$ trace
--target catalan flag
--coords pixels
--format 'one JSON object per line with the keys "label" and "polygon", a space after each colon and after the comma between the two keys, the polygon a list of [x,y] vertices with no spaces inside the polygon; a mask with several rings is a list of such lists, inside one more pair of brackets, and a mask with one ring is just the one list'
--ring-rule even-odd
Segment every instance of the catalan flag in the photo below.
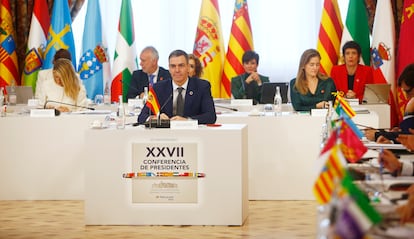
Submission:
{"label": "catalan flag", "polygon": [[214,98],[229,97],[226,91],[222,90],[224,88],[222,80],[222,76],[224,59],[224,46],[223,42],[220,17],[218,1],[216,0],[202,0],[199,18],[195,40],[193,52],[200,60],[203,67],[204,78],[210,82],[212,95]]}
{"label": "catalan flag", "polygon": [[160,105],[157,97],[155,92],[151,86],[148,93],[148,98],[146,104],[147,107],[150,108],[154,115],[158,115],[160,111]]}
{"label": "catalan flag", "polygon": [[15,37],[15,32],[13,26],[12,20],[11,9],[9,0],[1,0],[0,5],[0,73],[0,87],[3,87],[7,85],[11,85],[20,84],[20,80],[18,68],[18,63],[16,50]]}
{"label": "catalan flag", "polygon": [[44,56],[45,49],[47,44],[47,38],[48,30],[50,26],[50,20],[49,16],[48,7],[46,0],[35,0],[34,3],[33,11],[30,28],[25,59],[25,62],[22,77],[22,85],[31,86],[34,91],[36,88],[36,84],[38,72],[42,67]]}
{"label": "catalan flag", "polygon": [[347,15],[345,25],[342,36],[341,44],[341,48],[345,43],[349,41],[353,41],[357,42],[360,46],[362,51],[361,57],[362,59],[361,64],[370,65],[370,41],[369,37],[370,33],[368,22],[368,17],[366,5],[364,0],[349,0]]}
{"label": "catalan flag", "polygon": [[115,51],[113,67],[113,71],[112,72],[114,76],[111,86],[111,96],[112,102],[118,102],[118,95],[123,95],[123,101],[126,102],[127,100],[126,94],[127,95],[133,71],[138,69],[137,55],[135,43],[135,36],[133,20],[133,13],[130,0],[122,0],[121,10],[119,19],[118,32]]}
{"label": "catalan flag", "polygon": [[[397,62],[396,66],[397,80],[406,66],[414,62],[414,47],[413,43],[414,39],[414,0],[405,0],[402,12],[402,17],[400,30],[398,51],[397,56]],[[406,105],[408,101],[407,97],[401,88],[396,88],[396,99],[397,107],[398,122],[402,121]]]}
{"label": "catalan flag", "polygon": [[340,11],[338,5],[337,0],[325,0],[324,3],[319,31],[318,41],[317,45],[317,49],[321,56],[320,69],[321,72],[329,76],[333,66],[337,64],[340,53],[340,49],[343,27]]}
{"label": "catalan flag", "polygon": [[314,194],[317,200],[320,204],[324,204],[328,203],[331,199],[332,194],[334,190],[339,184],[344,176],[345,170],[346,161],[338,145],[334,145],[332,149],[321,155],[319,159],[318,165],[321,165],[321,169],[319,174],[315,182],[313,189]]}
{"label": "catalan flag", "polygon": [[247,0],[236,0],[235,3],[233,19],[229,41],[225,60],[223,70],[222,81],[221,98],[230,98],[231,94],[231,78],[238,75],[242,74],[244,71],[242,60],[242,57],[245,51],[254,50],[252,33],[249,15],[248,10]]}
{"label": "catalan flag", "polygon": [[56,51],[62,48],[68,50],[71,54],[72,60],[72,64],[76,70],[76,54],[74,41],[72,28],[71,26],[72,22],[68,5],[68,1],[61,0],[63,1],[54,1],[54,3],[52,11],[51,24],[49,28],[46,50],[45,51],[45,60],[43,65],[43,69],[49,69],[53,67],[53,59]]}

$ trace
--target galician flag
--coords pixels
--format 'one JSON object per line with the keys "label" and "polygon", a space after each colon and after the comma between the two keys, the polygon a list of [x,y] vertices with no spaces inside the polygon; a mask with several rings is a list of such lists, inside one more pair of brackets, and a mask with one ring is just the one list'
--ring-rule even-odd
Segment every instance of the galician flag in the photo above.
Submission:
{"label": "galician flag", "polygon": [[68,50],[71,54],[72,59],[72,63],[76,70],[76,54],[74,41],[72,28],[71,26],[72,22],[68,5],[68,1],[64,0],[59,1],[54,1],[53,9],[52,12],[51,23],[48,34],[46,50],[45,51],[45,60],[43,65],[43,69],[49,69],[53,67],[53,59],[56,51],[62,48]]}
{"label": "galician flag", "polygon": [[242,61],[242,57],[245,51],[254,49],[252,33],[249,15],[248,10],[247,0],[236,0],[235,3],[233,19],[229,41],[224,66],[222,78],[222,85],[223,87],[221,93],[222,98],[230,98],[231,94],[231,78],[241,74],[244,72]]}
{"label": "galician flag", "polygon": [[87,97],[90,99],[94,99],[97,94],[103,94],[104,79],[103,68],[105,67],[109,67],[107,53],[106,51],[107,47],[103,43],[102,36],[101,17],[99,1],[88,1],[87,11],[85,19],[85,26],[83,36],[82,56],[80,58],[78,70],[80,77],[84,84],[87,92]]}
{"label": "galician flag", "polygon": [[[395,76],[395,60],[396,56],[395,47],[395,31],[394,20],[391,3],[389,0],[385,0],[383,1],[377,1],[376,11],[374,21],[372,35],[371,55],[374,80],[375,83],[387,83],[391,84],[390,98],[391,112],[396,112],[395,103],[396,102],[394,96],[396,91]],[[394,125],[398,122],[396,113],[391,113],[391,124]]]}
{"label": "galician flag", "polygon": [[11,9],[9,0],[1,0],[0,5],[0,87],[7,85],[13,85],[20,84],[20,80],[18,68],[18,63],[16,50],[15,37],[15,32],[13,26],[12,20]]}
{"label": "galician flag", "polygon": [[194,47],[193,53],[199,58],[203,67],[204,77],[207,80],[211,83],[211,90],[213,98],[229,97],[222,82],[222,76],[224,57],[224,46],[223,42],[220,18],[218,0],[202,0]]}
{"label": "galician flag", "polygon": [[349,0],[349,2],[345,26],[343,30],[341,45],[341,49],[344,44],[348,41],[356,41],[361,47],[362,52],[361,57],[362,58],[360,63],[366,65],[370,65],[370,41],[369,36],[370,32],[368,24],[368,18],[366,5],[364,0]]}
{"label": "galician flag", "polygon": [[133,14],[131,5],[130,0],[122,0],[121,10],[120,15],[118,28],[118,32],[115,51],[113,67],[113,73],[114,77],[112,81],[111,90],[111,102],[118,102],[118,96],[123,94],[123,101],[126,102],[127,100],[126,95],[127,95],[133,71],[134,71],[138,68],[136,47],[135,44],[135,37],[133,19]]}

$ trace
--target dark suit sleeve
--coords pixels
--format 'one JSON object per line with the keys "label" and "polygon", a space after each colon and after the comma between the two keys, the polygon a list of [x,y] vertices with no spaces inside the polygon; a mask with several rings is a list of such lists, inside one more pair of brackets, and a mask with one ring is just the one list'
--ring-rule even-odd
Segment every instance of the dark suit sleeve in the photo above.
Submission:
{"label": "dark suit sleeve", "polygon": [[138,85],[140,85],[140,72],[138,71],[134,71],[131,80],[130,85],[128,90],[127,97],[128,99],[135,98],[140,95],[143,91],[144,90],[139,90],[144,87]]}
{"label": "dark suit sleeve", "polygon": [[243,86],[243,82],[242,75],[238,75],[240,76],[233,77],[231,80],[231,88],[232,94],[235,99],[244,99],[246,94]]}
{"label": "dark suit sleeve", "polygon": [[209,82],[204,80],[197,79],[199,82],[200,88],[199,92],[201,95],[199,106],[195,101],[193,107],[195,108],[191,110],[194,115],[190,115],[189,117],[193,119],[197,119],[199,124],[210,124],[215,123],[217,118],[215,110],[214,102],[211,93],[211,86]]}

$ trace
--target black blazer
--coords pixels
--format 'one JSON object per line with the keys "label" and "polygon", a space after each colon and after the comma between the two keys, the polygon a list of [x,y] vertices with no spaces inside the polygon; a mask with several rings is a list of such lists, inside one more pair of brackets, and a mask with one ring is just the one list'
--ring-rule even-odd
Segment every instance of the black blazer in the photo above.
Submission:
{"label": "black blazer", "polygon": [[[133,72],[127,96],[127,99],[134,98],[135,98],[140,95],[144,91],[144,87],[148,87],[149,83],[148,76],[149,75],[141,70],[137,70]],[[169,71],[161,67],[159,67],[159,69],[157,77],[157,82],[166,79],[170,79],[171,77]]]}
{"label": "black blazer", "polygon": [[[197,119],[199,124],[204,124],[215,123],[216,119],[216,115],[214,103],[211,93],[211,86],[208,81],[195,78],[189,78],[185,96],[184,109],[184,117],[188,117],[193,119]],[[160,105],[160,113],[165,113],[170,119],[173,115],[173,92],[172,79],[161,81],[153,85],[154,90]],[[150,109],[145,105],[138,117],[138,123],[143,124],[149,116]]]}

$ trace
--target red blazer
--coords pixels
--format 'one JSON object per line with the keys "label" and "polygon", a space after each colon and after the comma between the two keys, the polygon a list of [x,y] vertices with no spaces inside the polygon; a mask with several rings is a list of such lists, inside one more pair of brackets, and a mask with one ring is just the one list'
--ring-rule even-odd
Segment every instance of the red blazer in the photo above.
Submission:
{"label": "red blazer", "polygon": [[[373,83],[373,72],[371,67],[359,64],[355,73],[354,84],[354,90],[353,90],[356,94],[356,96],[361,103],[364,95],[365,84]],[[331,77],[334,81],[335,84],[338,91],[342,91],[345,95],[348,90],[348,75],[345,64],[333,66],[331,73]]]}

